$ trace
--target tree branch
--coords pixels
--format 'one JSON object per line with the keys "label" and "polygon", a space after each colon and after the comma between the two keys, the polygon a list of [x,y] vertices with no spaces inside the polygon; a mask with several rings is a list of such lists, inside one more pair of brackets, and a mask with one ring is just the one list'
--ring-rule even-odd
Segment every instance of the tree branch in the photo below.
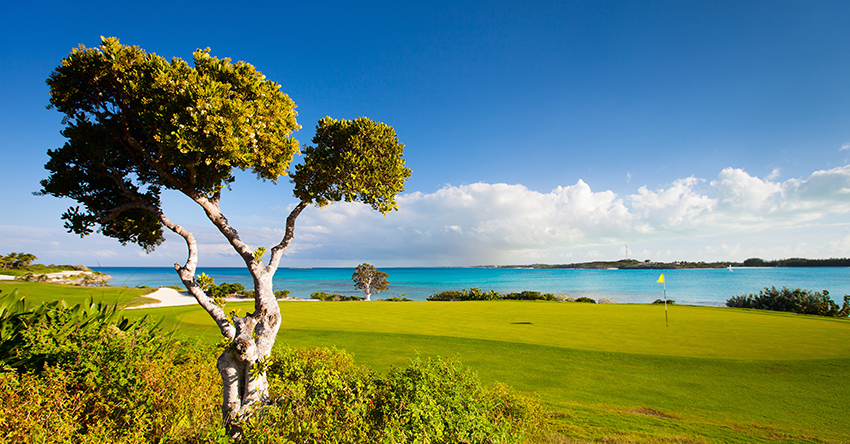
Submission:
{"label": "tree branch", "polygon": [[271,256],[267,270],[276,271],[283,254],[294,236],[295,224],[296,219],[300,214],[310,203],[305,201],[302,201],[292,210],[286,221],[285,235],[279,244],[272,248],[271,252]]}

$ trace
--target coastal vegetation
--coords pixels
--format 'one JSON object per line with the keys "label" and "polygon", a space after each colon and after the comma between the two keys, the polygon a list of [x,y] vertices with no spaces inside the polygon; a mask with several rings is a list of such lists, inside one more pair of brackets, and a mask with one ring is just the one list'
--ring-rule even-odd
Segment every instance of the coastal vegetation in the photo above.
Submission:
{"label": "coastal vegetation", "polygon": [[785,287],[778,289],[773,286],[769,288],[766,287],[757,294],[751,293],[732,297],[726,301],[726,306],[730,307],[789,312],[803,314],[836,317],[848,317],[850,313],[850,295],[844,295],[843,304],[840,308],[831,298],[827,289],[820,292],[798,288],[792,289]]}
{"label": "coastal vegetation", "polygon": [[493,290],[483,291],[476,287],[471,287],[470,289],[454,290],[445,291],[434,294],[427,298],[428,301],[484,301],[507,300],[540,300],[551,301],[556,300],[556,295],[549,293],[543,294],[537,291],[526,291],[501,294]]}
{"label": "coastal vegetation", "polygon": [[[220,333],[231,345],[222,349],[216,364],[220,373],[223,393],[222,416],[232,437],[241,433],[235,424],[268,398],[268,381],[265,369],[280,327],[281,315],[272,281],[284,253],[294,236],[296,219],[310,204],[320,208],[340,201],[365,203],[385,215],[397,208],[396,197],[411,173],[403,158],[404,147],[391,126],[362,117],[350,120],[325,117],[318,122],[311,146],[305,146],[303,159],[290,170],[291,161],[301,150],[292,133],[300,129],[294,102],[251,64],[212,57],[208,48],[193,52],[193,66],[178,57],[169,60],[135,46],[122,45],[117,38],[103,38],[99,47],[74,49],[49,76],[50,107],[63,114],[65,145],[48,151],[47,176],[37,194],[71,199],[77,203],[61,215],[67,231],[84,237],[96,231],[123,244],[134,243],[149,253],[165,241],[165,228],[184,239],[189,254],[185,263],[173,266],[184,286],[217,325]],[[243,261],[254,282],[255,311],[241,315],[223,310],[223,301],[206,293],[213,279],[197,275],[198,245],[194,234],[166,215],[162,205],[162,192],[176,192],[195,202]],[[298,202],[287,216],[281,240],[270,248],[248,246],[222,212],[221,197],[236,179],[234,170],[249,171],[259,179],[275,182],[286,176],[293,184],[293,194]]]}

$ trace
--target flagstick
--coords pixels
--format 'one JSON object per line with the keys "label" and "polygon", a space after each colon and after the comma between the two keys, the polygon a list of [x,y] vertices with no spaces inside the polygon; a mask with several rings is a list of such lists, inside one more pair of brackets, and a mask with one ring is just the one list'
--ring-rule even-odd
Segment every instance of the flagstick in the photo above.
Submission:
{"label": "flagstick", "polygon": [[670,326],[670,322],[667,318],[667,280],[665,279],[663,283],[664,285],[664,324],[669,327]]}

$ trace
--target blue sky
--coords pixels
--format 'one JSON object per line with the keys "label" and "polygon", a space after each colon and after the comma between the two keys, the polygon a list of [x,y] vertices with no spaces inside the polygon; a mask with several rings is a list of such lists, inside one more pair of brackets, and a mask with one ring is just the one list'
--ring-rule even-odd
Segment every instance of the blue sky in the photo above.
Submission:
{"label": "blue sky", "polygon": [[[620,259],[626,255],[643,260],[731,260],[850,256],[850,32],[850,3],[809,1],[689,2],[618,1],[532,2],[271,2],[246,5],[212,2],[150,2],[145,4],[95,1],[77,7],[71,2],[3,3],[0,12],[5,21],[0,33],[0,253],[33,252],[45,263],[166,266],[186,258],[185,244],[173,236],[152,254],[98,235],[82,239],[64,232],[59,215],[74,202],[32,195],[45,175],[46,150],[63,145],[61,115],[48,109],[47,76],[76,45],[96,46],[102,34],[165,56],[189,59],[196,48],[211,47],[212,55],[250,62],[283,89],[298,104],[301,143],[309,143],[317,119],[365,116],[393,125],[406,149],[407,165],[413,170],[398,211],[383,217],[360,205],[340,205],[304,211],[283,266],[351,266],[366,261],[382,267],[576,262]],[[288,181],[272,185],[241,174],[222,204],[226,215],[250,244],[270,246],[280,240],[284,220],[294,202]],[[201,241],[201,265],[241,265],[222,238],[187,198],[167,195],[164,208],[171,219],[192,229]]]}

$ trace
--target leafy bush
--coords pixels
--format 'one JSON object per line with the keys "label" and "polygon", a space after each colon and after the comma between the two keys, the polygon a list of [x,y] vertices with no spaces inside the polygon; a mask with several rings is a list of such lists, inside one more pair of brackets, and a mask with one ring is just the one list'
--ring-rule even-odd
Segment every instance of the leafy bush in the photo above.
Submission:
{"label": "leafy bush", "polygon": [[493,300],[501,299],[501,295],[493,290],[485,292],[476,287],[471,288],[458,291],[453,290],[437,293],[428,297],[427,300],[432,301],[470,301]]}
{"label": "leafy bush", "polygon": [[214,283],[208,285],[205,290],[208,296],[215,298],[224,298],[232,296],[237,296],[244,295],[245,291],[244,285],[240,283],[235,283],[231,284],[224,282],[219,285],[215,285]]}
{"label": "leafy bush", "polygon": [[411,302],[412,300],[406,297],[389,297],[391,298],[382,299],[378,299],[380,302],[380,300],[390,302]]}
{"label": "leafy bush", "polygon": [[473,287],[469,289],[463,289],[459,291],[453,290],[437,293],[428,297],[427,301],[455,301],[510,300],[546,300],[551,301],[556,299],[555,295],[549,293],[543,294],[537,291],[525,291],[518,293],[509,293],[504,295],[492,290],[484,292],[477,287]]}
{"label": "leafy bush", "polygon": [[773,286],[760,291],[757,295],[751,293],[732,297],[725,302],[728,307],[757,309],[764,310],[779,311],[835,317],[847,317],[850,312],[850,295],[844,295],[844,304],[841,308],[830,298],[827,289],[820,292],[797,288],[793,290],[783,287],[780,291]]}
{"label": "leafy bush", "polygon": [[413,359],[407,368],[391,370],[385,379],[379,378],[367,368],[355,365],[351,356],[339,351],[327,349],[295,349],[285,348],[277,351],[269,370],[271,404],[242,424],[245,443],[364,443],[396,443],[400,442],[433,443],[503,443],[522,442],[526,435],[541,428],[544,416],[541,405],[503,385],[497,385],[489,390],[483,388],[476,375],[455,361]]}
{"label": "leafy bush", "polygon": [[575,302],[578,302],[591,303],[595,304],[596,302],[595,300],[589,297],[579,297],[575,299]]}
{"label": "leafy bush", "polygon": [[555,295],[550,293],[542,294],[537,291],[524,291],[520,293],[509,293],[504,295],[501,299],[508,300],[545,300],[550,301],[555,300]]}
{"label": "leafy bush", "polygon": [[209,348],[175,341],[163,333],[149,320],[130,321],[116,314],[115,307],[91,303],[68,307],[61,301],[32,306],[10,294],[0,300],[0,331],[0,347],[4,371],[0,372],[0,442],[76,442],[89,443],[112,442],[140,443],[155,442],[202,442],[220,435],[221,426],[219,409],[220,389]]}
{"label": "leafy bush", "polygon": [[364,297],[356,296],[349,296],[333,293],[335,294],[330,294],[322,292],[315,292],[311,294],[311,299],[317,299],[323,301],[361,301],[365,299]]}
{"label": "leafy bush", "polygon": [[[665,300],[663,299],[656,299],[656,300],[652,302],[652,304],[657,305],[661,305],[665,304]],[[666,304],[671,304],[669,305],[675,304],[675,300],[670,299],[666,299]]]}

